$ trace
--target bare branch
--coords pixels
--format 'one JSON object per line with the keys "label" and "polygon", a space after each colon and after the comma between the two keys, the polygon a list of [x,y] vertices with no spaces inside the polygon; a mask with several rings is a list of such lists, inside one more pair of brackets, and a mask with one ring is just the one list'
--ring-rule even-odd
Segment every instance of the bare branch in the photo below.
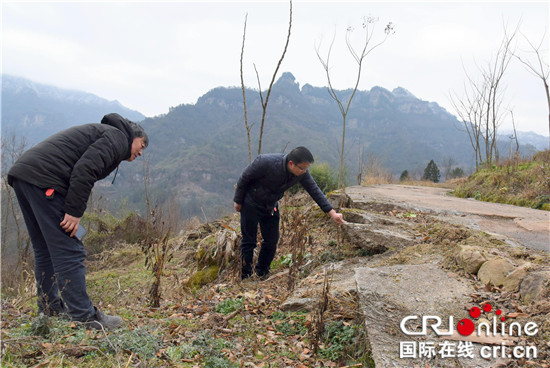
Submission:
{"label": "bare branch", "polygon": [[243,98],[244,116],[245,126],[247,133],[248,150],[249,158],[249,162],[252,162],[251,139],[250,135],[251,127],[248,123],[247,108],[246,102],[245,87],[243,73],[243,63],[245,44],[246,37],[247,19],[248,14],[246,14],[244,24],[243,38],[242,45],[240,61],[240,72],[242,92]]}
{"label": "bare branch", "polygon": [[546,38],[546,31],[545,31],[541,40],[537,46],[533,45],[533,44],[524,34],[523,36],[526,41],[529,45],[531,49],[534,53],[536,57],[536,63],[539,65],[536,67],[529,61],[523,59],[518,55],[515,52],[514,55],[519,61],[525,65],[528,71],[537,77],[542,81],[545,92],[549,114],[548,116],[549,128],[550,133],[550,93],[549,86],[550,68],[547,62],[543,58],[544,53],[540,50]]}
{"label": "bare branch", "polygon": [[258,149],[258,154],[262,153],[261,152],[262,140],[264,125],[267,106],[274,82],[275,82],[276,76],[284,58],[287,51],[290,39],[291,34],[292,22],[292,1],[290,1],[289,24],[287,37],[285,45],[283,52],[272,77],[272,79],[266,95],[265,104],[263,101],[262,104],[263,108],[262,117],[260,128],[259,144]]}
{"label": "bare branch", "polygon": [[374,45],[371,44],[372,38],[374,34],[370,27],[376,23],[377,19],[370,17],[364,17],[362,26],[365,31],[365,36],[361,53],[358,53],[354,48],[351,41],[350,35],[353,30],[352,26],[347,28],[345,40],[347,48],[357,65],[357,75],[352,92],[345,105],[342,100],[338,95],[332,83],[330,71],[330,58],[335,38],[335,34],[329,47],[326,59],[323,59],[320,52],[320,45],[316,45],[315,49],[319,60],[325,71],[327,77],[328,89],[329,94],[336,102],[339,108],[342,118],[343,123],[342,128],[342,137],[340,153],[340,162],[338,184],[339,188],[343,187],[344,181],[344,165],[345,147],[346,125],[346,119],[353,99],[357,91],[361,77],[364,59],[376,48],[385,42],[387,38],[393,31],[393,26],[390,22],[385,28],[385,37],[378,43]]}

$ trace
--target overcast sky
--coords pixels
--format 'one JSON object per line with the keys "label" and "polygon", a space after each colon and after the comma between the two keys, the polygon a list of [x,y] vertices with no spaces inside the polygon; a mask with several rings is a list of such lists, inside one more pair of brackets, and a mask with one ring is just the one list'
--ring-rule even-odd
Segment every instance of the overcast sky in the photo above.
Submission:
{"label": "overcast sky", "polygon": [[[253,65],[257,66],[263,89],[268,86],[285,44],[289,18],[289,1],[233,1],[108,2],[90,1],[54,2],[2,1],[2,72],[63,88],[82,90],[122,104],[150,116],[167,113],[169,108],[184,103],[194,104],[201,95],[218,86],[240,86],[239,66],[244,20],[248,16],[244,62],[246,87],[258,88]],[[519,23],[521,33],[534,43],[539,43],[545,34],[544,57],[548,63],[549,1],[493,2],[433,2],[307,1],[293,0],[292,37],[279,73],[291,71],[300,85],[326,86],[326,75],[314,51],[317,44],[325,56],[331,41],[335,36],[331,74],[336,88],[350,88],[358,70],[345,46],[345,30],[352,25],[355,45],[359,48],[364,34],[361,27],[362,17],[371,16],[379,19],[374,28],[373,42],[381,39],[385,25],[392,21],[396,33],[368,56],[359,88],[366,91],[376,85],[391,90],[400,85],[422,100],[435,101],[455,115],[449,97],[452,92],[462,96],[465,79],[463,65],[474,79],[480,75],[476,65],[484,65],[493,59],[503,37],[505,25],[512,32]],[[531,74],[519,63],[513,60],[505,78],[506,92],[504,96],[505,107],[512,108],[518,129],[548,135],[548,109],[541,80]],[[516,47],[525,57],[530,57],[524,36],[518,35]],[[511,127],[508,118],[502,128]]]}

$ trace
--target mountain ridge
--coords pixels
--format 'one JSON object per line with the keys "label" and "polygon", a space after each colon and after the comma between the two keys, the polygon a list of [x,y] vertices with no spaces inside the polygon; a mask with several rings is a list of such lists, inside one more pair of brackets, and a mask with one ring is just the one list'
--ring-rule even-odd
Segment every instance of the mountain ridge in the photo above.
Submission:
{"label": "mountain ridge", "polygon": [[28,144],[32,145],[59,131],[75,125],[99,122],[104,115],[111,112],[116,112],[134,121],[141,121],[146,117],[139,112],[125,107],[117,101],[110,101],[93,94],[77,90],[64,89],[41,83],[34,82],[26,78],[2,74],[2,134],[16,134],[23,131]]}
{"label": "mountain ridge", "polygon": [[[144,155],[150,178],[151,191],[157,203],[174,203],[180,206],[182,213],[188,216],[205,213],[209,216],[215,216],[231,207],[233,187],[241,172],[248,163],[248,146],[244,121],[242,91],[240,87],[216,87],[199,97],[195,104],[182,104],[170,108],[166,114],[136,120],[140,122],[148,133],[151,143]],[[456,118],[435,102],[421,100],[402,86],[391,90],[378,86],[366,91],[357,91],[347,116],[345,161],[348,173],[348,182],[354,184],[360,162],[378,161],[396,177],[405,169],[413,176],[419,176],[432,158],[440,168],[448,161],[467,172],[473,167],[473,153],[467,135]],[[267,109],[261,152],[287,152],[295,146],[304,145],[311,149],[317,162],[327,162],[336,169],[339,162],[339,149],[342,131],[342,118],[335,102],[324,87],[316,87],[306,84],[301,87],[292,74],[286,71],[274,84]],[[115,185],[97,185],[97,191],[118,202],[126,200],[132,205],[144,206],[143,181],[145,173],[142,165],[128,165],[122,163]],[[262,111],[258,90],[246,89],[249,124],[251,128],[252,157],[256,157]],[[82,116],[82,103],[69,102],[63,109],[51,113],[52,97],[33,106],[36,116],[57,117],[62,111]],[[15,124],[19,131],[41,133],[44,138],[61,129],[57,125]],[[353,93],[351,89],[336,91],[344,102]],[[501,144],[504,157],[509,152],[510,142],[506,140]],[[522,145],[522,151],[527,154],[534,151],[534,147]],[[16,104],[9,109],[16,110],[19,95],[11,95]],[[59,119],[62,124],[68,124],[68,114]],[[106,110],[104,106],[94,113],[119,112]],[[89,122],[98,122],[103,115],[99,115]],[[6,117],[5,108],[2,112],[3,123]],[[119,114],[131,118],[124,110]],[[89,121],[69,120],[81,124]],[[3,94],[3,104],[9,95]],[[30,89],[21,89],[32,94]]]}

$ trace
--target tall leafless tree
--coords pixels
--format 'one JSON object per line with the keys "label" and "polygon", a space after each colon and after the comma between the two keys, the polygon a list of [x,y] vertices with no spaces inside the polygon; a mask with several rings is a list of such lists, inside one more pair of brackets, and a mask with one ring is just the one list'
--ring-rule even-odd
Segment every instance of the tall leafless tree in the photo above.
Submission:
{"label": "tall leafless tree", "polygon": [[501,124],[504,116],[501,110],[502,106],[504,93],[503,78],[513,55],[512,44],[518,31],[518,27],[510,34],[505,27],[503,39],[494,57],[484,65],[477,66],[480,77],[476,80],[465,70],[467,81],[464,96],[451,95],[451,102],[462,121],[469,135],[471,143],[476,155],[476,170],[482,162],[490,168],[494,161],[499,159],[496,142],[498,128]]}
{"label": "tall leafless tree", "polygon": [[[268,89],[266,93],[265,99],[262,91],[259,74],[255,64],[254,64],[259,90],[260,99],[262,107],[262,114],[258,144],[258,155],[261,153],[264,128],[267,108],[273,85],[275,81],[277,74],[286,54],[290,40],[292,25],[292,1],[290,1],[289,22],[288,32],[284,49],[274,72]],[[245,127],[247,131],[249,152],[249,161],[252,162],[250,131],[252,127],[248,122],[245,89],[243,73],[243,64],[244,48],[246,37],[246,27],[247,17],[246,15],[243,36],[243,40],[241,52],[240,70],[241,76],[241,84],[243,96],[243,100],[245,120]]]}
{"label": "tall leafless tree", "polygon": [[463,97],[458,96],[456,93],[450,97],[451,102],[458,116],[462,122],[467,133],[472,147],[474,151],[476,171],[483,160],[481,149],[481,129],[484,118],[482,106],[482,98],[483,94],[480,89],[483,89],[466,74],[469,82],[464,84],[464,92]]}
{"label": "tall leafless tree", "polygon": [[241,51],[240,64],[240,72],[242,93],[243,97],[244,117],[245,127],[247,132],[248,152],[249,158],[249,162],[252,162],[252,154],[251,139],[250,134],[252,126],[248,122],[247,108],[246,101],[246,97],[244,80],[243,71],[243,62],[246,36],[246,32],[247,20],[248,14],[246,14],[244,24],[243,39]]}
{"label": "tall leafless tree", "polygon": [[345,40],[347,48],[357,64],[357,74],[354,87],[346,103],[341,96],[339,96],[333,85],[332,78],[330,72],[330,59],[336,35],[333,38],[328,50],[326,58],[321,57],[320,44],[316,46],[316,53],[325,71],[328,84],[328,91],[330,95],[336,102],[339,108],[342,118],[343,123],[342,130],[342,138],[340,152],[340,160],[338,180],[338,188],[344,187],[344,151],[345,145],[346,123],[347,116],[353,99],[357,90],[361,79],[362,71],[366,57],[376,48],[385,42],[390,34],[394,34],[394,29],[391,22],[387,24],[384,30],[384,37],[379,41],[373,44],[373,40],[375,25],[378,19],[371,17],[364,17],[362,27],[365,33],[365,37],[363,41],[362,48],[359,53],[356,50],[352,45],[351,41],[352,27],[347,28]]}
{"label": "tall leafless tree", "polygon": [[550,94],[549,87],[550,67],[548,61],[544,59],[548,57],[548,50],[543,50],[542,47],[546,43],[546,31],[538,44],[533,44],[524,34],[523,37],[529,46],[530,50],[524,52],[525,54],[530,53],[534,54],[534,61],[519,55],[519,53],[514,53],[514,56],[525,65],[529,72],[530,72],[541,80],[543,84],[546,96],[549,115],[548,114],[549,133],[550,137]]}

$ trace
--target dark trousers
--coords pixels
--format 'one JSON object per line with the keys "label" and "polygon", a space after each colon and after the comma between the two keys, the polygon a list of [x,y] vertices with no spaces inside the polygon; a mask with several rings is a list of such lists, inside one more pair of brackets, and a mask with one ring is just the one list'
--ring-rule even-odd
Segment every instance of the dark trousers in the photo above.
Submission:
{"label": "dark trousers", "polygon": [[241,212],[241,224],[242,240],[241,245],[242,267],[242,277],[244,278],[252,275],[252,266],[254,253],[257,243],[257,232],[259,223],[263,240],[255,269],[257,276],[263,276],[269,272],[270,265],[275,256],[277,245],[279,238],[279,224],[280,216],[278,210],[274,211],[269,210],[245,202],[242,207]]}
{"label": "dark trousers", "polygon": [[30,237],[33,246],[35,261],[35,274],[37,289],[39,311],[51,315],[63,311],[63,302],[73,320],[86,321],[96,314],[86,290],[85,269],[84,262],[86,254],[82,241],[71,237],[61,228],[60,223],[63,216],[64,197],[57,192],[52,199],[48,199],[45,194],[45,190],[20,180],[14,180],[13,185]]}

